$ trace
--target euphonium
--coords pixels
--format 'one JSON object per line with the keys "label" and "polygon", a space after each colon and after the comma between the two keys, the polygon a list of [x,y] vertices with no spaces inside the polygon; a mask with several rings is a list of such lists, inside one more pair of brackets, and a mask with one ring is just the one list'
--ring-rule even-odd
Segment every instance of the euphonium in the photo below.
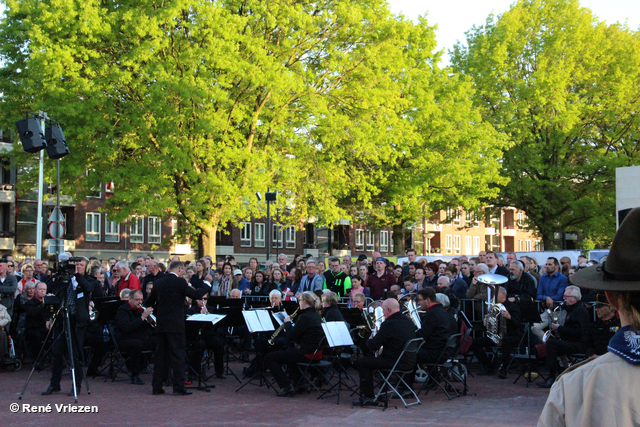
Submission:
{"label": "euphonium", "polygon": [[91,308],[89,312],[89,316],[90,322],[95,322],[97,319],[99,315],[99,312]]}
{"label": "euphonium", "polygon": [[419,316],[417,307],[415,301],[411,299],[410,299],[405,303],[405,307],[407,310],[407,316],[411,319],[418,330],[421,329],[421,321]]}
{"label": "euphonium", "polygon": [[507,311],[503,304],[497,302],[498,287],[507,282],[507,278],[501,275],[493,274],[485,274],[478,277],[479,282],[486,285],[488,290],[486,324],[486,336],[492,340],[496,345],[500,345],[503,337],[506,332],[506,319],[501,315],[502,311]]}
{"label": "euphonium", "polygon": [[[286,322],[283,322],[275,331],[272,335],[268,341],[269,345],[273,345],[275,344],[275,340],[285,327]],[[299,308],[297,308],[294,313],[290,316],[289,315],[290,319],[291,319],[295,318],[299,310]]]}
{"label": "euphonium", "polygon": [[549,324],[550,322],[549,330],[545,332],[542,341],[544,344],[548,341],[550,337],[559,338],[558,334],[557,329],[555,331],[551,329],[551,324],[559,324],[559,316],[565,302],[561,302],[552,312],[550,309],[547,309],[550,319]]}

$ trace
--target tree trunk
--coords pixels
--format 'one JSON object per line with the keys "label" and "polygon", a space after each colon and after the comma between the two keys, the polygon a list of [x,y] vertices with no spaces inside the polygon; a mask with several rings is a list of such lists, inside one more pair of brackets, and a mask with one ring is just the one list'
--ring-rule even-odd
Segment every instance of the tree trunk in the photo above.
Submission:
{"label": "tree trunk", "polygon": [[201,226],[200,229],[201,232],[199,236],[198,243],[198,248],[199,252],[198,257],[201,258],[206,255],[210,255],[212,257],[214,265],[216,261],[216,240],[217,226]]}
{"label": "tree trunk", "polygon": [[398,224],[393,224],[393,236],[394,250],[395,254],[404,254],[405,250],[405,243],[404,228],[402,223]]}

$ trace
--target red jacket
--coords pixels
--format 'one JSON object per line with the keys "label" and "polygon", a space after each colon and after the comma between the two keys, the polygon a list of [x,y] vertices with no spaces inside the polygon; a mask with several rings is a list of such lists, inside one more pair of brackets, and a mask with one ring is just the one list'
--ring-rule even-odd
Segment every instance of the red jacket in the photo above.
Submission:
{"label": "red jacket", "polygon": [[119,296],[122,289],[141,290],[140,281],[136,275],[129,272],[125,278],[120,278],[115,285],[115,295]]}

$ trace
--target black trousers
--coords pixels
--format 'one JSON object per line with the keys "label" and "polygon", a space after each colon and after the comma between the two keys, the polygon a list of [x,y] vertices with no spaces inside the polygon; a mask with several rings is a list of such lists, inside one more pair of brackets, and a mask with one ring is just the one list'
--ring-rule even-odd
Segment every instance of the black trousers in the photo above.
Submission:
{"label": "black trousers", "polygon": [[[52,375],[50,385],[55,388],[60,388],[60,383],[63,371],[66,366],[65,360],[65,356],[68,352],[67,347],[67,339],[63,329],[62,324],[64,317],[61,317],[55,326],[54,337],[54,342],[51,349],[52,359]],[[73,355],[75,362],[74,368],[76,384],[76,387],[79,391],[83,377],[83,356],[84,354],[82,346],[84,342],[84,327],[76,327],[75,316],[70,316],[71,332],[71,338],[73,350]]]}
{"label": "black trousers", "polygon": [[142,353],[143,351],[154,350],[156,347],[155,339],[150,336],[148,338],[143,340],[132,338],[118,339],[117,342],[119,350],[128,356],[126,359],[127,367],[132,376],[138,376],[144,368],[143,358]]}
{"label": "black trousers", "polygon": [[[301,374],[297,368],[296,363],[305,363],[310,361],[305,355],[295,348],[291,348],[281,351],[276,351],[265,354],[265,365],[273,374],[279,386],[284,389],[290,386],[292,381],[297,384],[301,377]],[[289,375],[286,374],[282,368],[283,364],[288,364],[288,369]]]}
{"label": "black trousers", "polygon": [[[485,351],[485,347],[494,347],[497,345],[490,338],[486,337],[474,339],[472,344],[471,349],[482,365],[485,366],[489,365],[489,358]],[[501,351],[500,359],[501,363],[505,365],[509,362],[511,353],[516,345],[517,347],[521,337],[515,336],[504,336],[500,345]]]}
{"label": "black trousers", "polygon": [[583,353],[585,350],[585,345],[581,342],[567,341],[551,338],[546,343],[547,354],[546,359],[546,365],[552,376],[555,376],[558,365],[557,359],[559,356],[576,353]]}
{"label": "black trousers", "polygon": [[201,375],[201,364],[205,350],[213,351],[214,369],[216,374],[222,374],[224,371],[224,345],[222,340],[212,332],[211,334],[201,335],[198,341],[190,343],[191,347],[189,358],[189,364],[191,368],[189,372],[190,378],[192,371],[197,376]]}
{"label": "black trousers", "polygon": [[26,349],[31,360],[35,360],[38,355],[42,345],[47,335],[48,331],[44,326],[43,328],[25,329],[25,337]]}
{"label": "black trousers", "polygon": [[396,360],[394,359],[385,359],[381,357],[367,357],[359,358],[358,364],[358,368],[360,379],[361,396],[366,397],[374,397],[374,392],[373,375],[374,371],[381,369],[392,369]]}
{"label": "black trousers", "polygon": [[185,352],[186,342],[184,333],[158,333],[157,336],[154,371],[152,382],[152,386],[154,390],[158,390],[162,389],[163,383],[169,376],[169,371],[172,370],[173,391],[180,391],[184,389],[184,374]]}

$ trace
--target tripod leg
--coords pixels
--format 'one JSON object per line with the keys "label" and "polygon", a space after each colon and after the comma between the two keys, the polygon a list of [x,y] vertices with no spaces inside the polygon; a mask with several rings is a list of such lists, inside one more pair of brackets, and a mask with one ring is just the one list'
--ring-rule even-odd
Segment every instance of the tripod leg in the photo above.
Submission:
{"label": "tripod leg", "polygon": [[[54,315],[52,323],[48,331],[44,342],[40,349],[40,350],[33,365],[30,373],[27,379],[19,396],[19,400],[21,400],[26,390],[31,379],[35,369],[48,352],[45,352],[44,349],[50,337],[56,323],[60,310]],[[56,337],[57,340],[59,337]]]}
{"label": "tripod leg", "polygon": [[71,370],[73,393],[75,403],[79,402],[78,401],[77,392],[77,386],[75,372],[75,361],[73,349],[71,328],[68,310],[65,310],[65,322],[64,326],[67,343],[67,351],[68,349]]}

